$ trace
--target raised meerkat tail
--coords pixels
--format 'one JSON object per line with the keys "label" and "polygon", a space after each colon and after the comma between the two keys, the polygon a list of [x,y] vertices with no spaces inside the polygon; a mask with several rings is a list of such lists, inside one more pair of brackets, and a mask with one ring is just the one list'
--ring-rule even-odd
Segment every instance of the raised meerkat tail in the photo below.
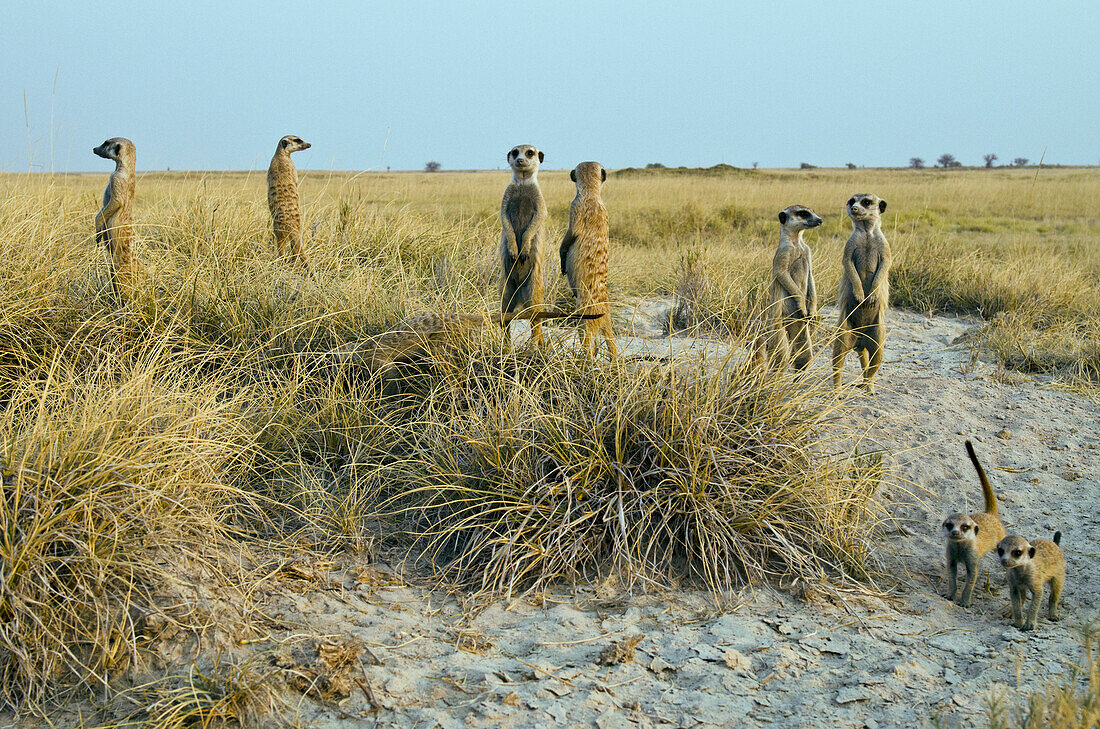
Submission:
{"label": "raised meerkat tail", "polygon": [[1062,534],[1060,531],[1056,531],[1054,535],[1052,540],[1056,545],[1060,545],[1061,538]]}
{"label": "raised meerkat tail", "polygon": [[967,439],[965,446],[967,453],[977,472],[982,488],[985,505],[985,512],[991,514],[996,515],[998,512],[996,497],[984,470],[976,455],[971,442]]}

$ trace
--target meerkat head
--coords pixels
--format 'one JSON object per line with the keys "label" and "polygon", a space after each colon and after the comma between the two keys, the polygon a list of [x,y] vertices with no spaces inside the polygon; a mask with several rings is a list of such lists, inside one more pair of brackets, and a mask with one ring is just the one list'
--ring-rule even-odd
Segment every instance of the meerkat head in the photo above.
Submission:
{"label": "meerkat head", "polygon": [[887,206],[886,201],[873,194],[860,193],[852,196],[847,203],[846,207],[848,214],[853,221],[869,221],[877,219],[885,210]]}
{"label": "meerkat head", "polygon": [[288,135],[281,138],[278,147],[279,150],[288,153],[304,150],[310,148],[311,144],[306,142],[296,135]]}
{"label": "meerkat head", "polygon": [[100,157],[118,162],[128,158],[133,159],[136,155],[136,149],[134,144],[126,138],[117,137],[105,140],[102,144],[92,149],[93,153]]}
{"label": "meerkat head", "polygon": [[791,231],[798,231],[815,228],[823,223],[823,219],[819,216],[811,209],[807,207],[799,205],[792,205],[779,212],[778,217],[781,227],[785,228]]}
{"label": "meerkat head", "polygon": [[1035,548],[1025,539],[1017,535],[1008,535],[998,543],[996,548],[998,557],[1003,566],[1007,569],[1024,566],[1035,556]]}
{"label": "meerkat head", "polygon": [[968,542],[973,541],[979,531],[979,526],[968,514],[962,513],[955,513],[948,516],[944,521],[942,525],[943,532],[949,541],[954,542]]}
{"label": "meerkat head", "polygon": [[535,175],[544,158],[544,153],[531,145],[518,145],[508,153],[507,160],[515,175],[521,179],[525,179]]}
{"label": "meerkat head", "polygon": [[570,172],[570,179],[576,183],[578,190],[587,187],[595,187],[598,189],[606,179],[606,170],[597,162],[590,161],[580,163],[575,169]]}

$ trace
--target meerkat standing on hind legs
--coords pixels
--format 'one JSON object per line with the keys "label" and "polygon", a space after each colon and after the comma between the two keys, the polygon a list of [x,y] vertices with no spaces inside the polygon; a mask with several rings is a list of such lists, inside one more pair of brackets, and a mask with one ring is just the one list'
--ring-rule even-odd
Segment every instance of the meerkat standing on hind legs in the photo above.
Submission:
{"label": "meerkat standing on hind legs", "polygon": [[97,242],[107,246],[112,259],[112,282],[117,295],[126,303],[132,299],[138,280],[145,273],[133,250],[134,235],[133,226],[133,202],[135,190],[136,147],[129,139],[118,137],[107,140],[93,149],[93,154],[117,163],[104,191],[102,207],[95,217],[95,237]]}
{"label": "meerkat standing on hind legs", "polygon": [[[519,145],[508,152],[507,159],[513,172],[512,179],[503,196],[500,215],[502,228],[500,252],[502,267],[501,290],[501,314],[513,313],[519,306],[537,311],[542,308],[544,295],[543,266],[543,239],[547,208],[537,180],[537,173],[545,153],[530,145]],[[537,319],[531,319],[532,340],[542,347],[544,343],[541,325]],[[506,345],[510,344],[510,323],[502,319]]]}
{"label": "meerkat standing on hind legs", "polygon": [[957,601],[960,606],[969,607],[973,590],[977,581],[981,557],[1005,537],[1005,529],[999,518],[996,498],[991,485],[974,451],[972,444],[968,439],[965,443],[967,453],[978,475],[982,488],[985,511],[971,514],[957,513],[949,515],[944,521],[942,526],[946,539],[946,554],[949,585],[947,599],[955,601],[957,592],[957,570],[960,563],[965,564],[967,571],[967,581]]}
{"label": "meerkat standing on hind legs", "polygon": [[[779,212],[780,240],[772,265],[773,280],[770,291],[768,310],[765,317],[766,326],[765,345],[773,365],[780,369],[785,368],[792,357],[797,370],[804,370],[812,359],[811,327],[817,314],[817,294],[812,272],[812,256],[810,248],[803,240],[803,231],[820,226],[824,220],[808,207],[792,205]],[[763,355],[758,346],[757,361],[763,361]]]}
{"label": "meerkat standing on hind legs", "polygon": [[873,194],[856,194],[848,202],[846,208],[853,225],[853,231],[845,246],[842,258],[842,274],[838,297],[838,320],[839,334],[834,342],[833,357],[834,380],[836,387],[840,386],[844,359],[848,351],[854,348],[858,353],[864,377],[860,386],[873,393],[875,376],[883,360],[885,332],[885,315],[889,302],[889,270],[892,258],[889,244],[881,230],[881,216],[888,204]]}
{"label": "meerkat standing on hind legs", "polygon": [[601,186],[606,179],[606,171],[598,162],[582,162],[569,175],[576,184],[577,191],[569,212],[569,224],[560,246],[561,271],[567,278],[577,301],[579,311],[586,314],[597,314],[602,316],[584,322],[582,345],[590,359],[595,355],[597,329],[601,331],[606,342],[610,358],[614,360],[618,355],[611,323],[607,283],[609,248],[609,224],[607,211],[600,197]]}
{"label": "meerkat standing on hind legs", "polygon": [[[1061,531],[1054,533],[1053,540],[1038,539],[1030,543],[1018,535],[1008,535],[997,544],[997,553],[1002,564],[1006,568],[1009,585],[1013,620],[1014,626],[1024,631],[1035,630],[1044,586],[1049,583],[1048,618],[1054,622],[1060,619],[1058,608],[1065,578],[1065,559],[1060,547]],[[1023,604],[1029,591],[1031,595],[1031,602],[1026,619],[1023,615]]]}
{"label": "meerkat standing on hind legs", "polygon": [[280,140],[270,164],[267,176],[268,190],[268,203],[273,221],[273,231],[279,255],[286,257],[288,248],[295,261],[308,269],[308,262],[301,247],[301,222],[299,206],[298,180],[295,166],[290,157],[290,153],[311,148],[311,144],[294,135],[287,135]]}

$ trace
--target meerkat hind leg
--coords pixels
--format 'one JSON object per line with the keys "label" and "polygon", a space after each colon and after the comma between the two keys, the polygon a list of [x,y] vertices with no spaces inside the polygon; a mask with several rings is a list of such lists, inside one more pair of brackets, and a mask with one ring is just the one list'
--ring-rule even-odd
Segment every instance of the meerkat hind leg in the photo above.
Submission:
{"label": "meerkat hind leg", "polygon": [[1064,582],[1063,578],[1056,576],[1050,582],[1050,594],[1048,604],[1048,618],[1053,621],[1060,621],[1059,604]]}
{"label": "meerkat hind leg", "polygon": [[1023,586],[1016,584],[1010,584],[1010,595],[1013,625],[1018,628],[1022,628],[1023,624],[1023,604],[1025,596]]}
{"label": "meerkat hind leg", "polygon": [[833,357],[834,387],[840,388],[842,381],[842,374],[844,362],[849,348],[848,336],[847,333],[841,333],[836,338],[833,345]]}
{"label": "meerkat hind leg", "polygon": [[789,323],[787,333],[796,370],[805,370],[809,365],[812,359],[812,350],[808,322],[802,318]]}
{"label": "meerkat hind leg", "polygon": [[608,350],[610,360],[614,361],[618,358],[617,347],[610,319],[610,312],[598,320],[600,323],[600,328],[605,339]]}
{"label": "meerkat hind leg", "polygon": [[957,604],[966,609],[971,605],[972,593],[977,581],[980,562],[976,556],[972,558],[968,556],[964,563],[967,568],[967,580]]}
{"label": "meerkat hind leg", "polygon": [[1043,587],[1041,583],[1036,589],[1032,590],[1032,594],[1031,601],[1029,606],[1027,618],[1024,624],[1024,630],[1034,630],[1037,625],[1038,615],[1043,595]]}

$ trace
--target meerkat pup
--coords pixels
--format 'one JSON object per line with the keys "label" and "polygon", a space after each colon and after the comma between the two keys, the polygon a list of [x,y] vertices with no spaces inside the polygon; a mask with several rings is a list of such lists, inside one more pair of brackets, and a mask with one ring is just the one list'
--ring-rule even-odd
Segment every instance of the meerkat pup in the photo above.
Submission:
{"label": "meerkat pup", "polygon": [[93,154],[114,161],[116,166],[104,191],[102,207],[95,217],[95,237],[97,242],[106,245],[112,258],[112,281],[117,295],[126,302],[131,299],[139,278],[144,274],[144,268],[138,260],[133,249],[134,236],[133,225],[133,203],[135,191],[136,147],[129,139],[118,137],[107,140],[93,149]]}
{"label": "meerkat pup", "polygon": [[[507,159],[513,174],[503,196],[500,215],[502,228],[500,252],[502,267],[501,286],[502,314],[513,313],[517,308],[540,309],[544,298],[543,263],[544,224],[547,217],[547,208],[537,180],[537,173],[545,153],[530,145],[519,145],[508,152]],[[541,346],[545,343],[538,319],[531,319],[532,340]],[[506,336],[506,342],[510,342],[510,323],[502,320]]]}
{"label": "meerkat pup", "polygon": [[601,315],[598,319],[585,320],[582,344],[590,359],[595,355],[597,331],[602,331],[611,359],[617,358],[617,349],[611,324],[607,283],[609,252],[609,227],[608,214],[601,198],[601,186],[606,180],[606,170],[597,162],[590,161],[579,164],[570,174],[570,179],[576,183],[576,195],[570,206],[568,227],[560,246],[561,270],[576,298],[579,312]]}
{"label": "meerkat pup", "polygon": [[999,518],[996,497],[987,476],[974,451],[972,444],[968,439],[965,443],[967,453],[978,475],[984,499],[984,512],[970,514],[962,513],[951,514],[944,520],[942,527],[946,540],[946,551],[949,586],[947,598],[955,601],[957,590],[957,568],[960,563],[965,564],[967,571],[967,581],[956,603],[963,607],[969,607],[973,590],[977,581],[981,557],[1005,537],[1005,529]]}
{"label": "meerkat pup", "polygon": [[[1008,535],[997,544],[997,553],[1002,564],[1006,568],[1010,591],[1013,621],[1014,626],[1026,631],[1035,630],[1044,588],[1049,583],[1048,618],[1053,621],[1059,620],[1058,608],[1065,578],[1065,558],[1060,548],[1061,532],[1056,530],[1052,540],[1039,539],[1030,543],[1018,535]],[[1026,620],[1023,616],[1023,604],[1027,596],[1027,592],[1031,592],[1031,601]]]}
{"label": "meerkat pup", "polygon": [[768,327],[767,350],[774,365],[784,369],[793,355],[795,368],[802,370],[808,366],[813,356],[811,338],[812,319],[817,316],[817,295],[812,270],[812,255],[809,246],[804,242],[803,233],[822,224],[823,219],[809,208],[799,205],[792,205],[779,212],[780,240],[772,264],[773,281],[770,290],[766,322]]}
{"label": "meerkat pup", "polygon": [[872,194],[856,194],[848,201],[846,208],[853,225],[853,231],[845,246],[842,258],[842,274],[838,297],[838,326],[840,331],[834,343],[833,362],[835,386],[840,387],[844,360],[848,350],[855,349],[859,357],[864,377],[861,387],[873,394],[875,376],[883,359],[885,333],[885,315],[889,301],[888,275],[892,257],[889,244],[881,229],[881,216],[888,204]]}
{"label": "meerkat pup", "polygon": [[287,135],[280,140],[270,164],[267,176],[268,190],[268,203],[273,222],[273,231],[279,255],[286,257],[288,249],[295,261],[308,268],[308,262],[301,247],[301,222],[299,206],[298,180],[295,166],[290,157],[291,153],[311,148],[311,144],[294,135]]}

